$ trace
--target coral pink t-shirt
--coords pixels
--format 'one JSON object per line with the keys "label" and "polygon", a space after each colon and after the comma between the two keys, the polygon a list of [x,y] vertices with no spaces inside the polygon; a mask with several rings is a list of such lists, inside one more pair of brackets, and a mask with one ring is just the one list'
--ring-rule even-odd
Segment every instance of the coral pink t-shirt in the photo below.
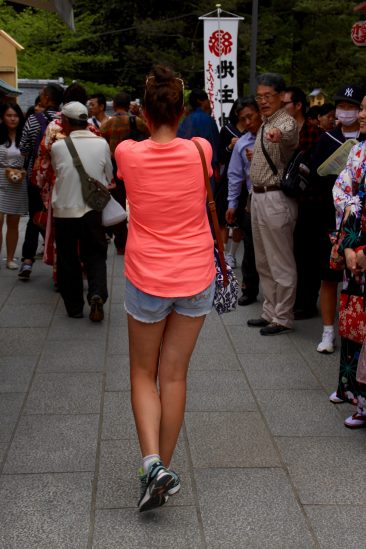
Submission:
{"label": "coral pink t-shirt", "polygon": [[[213,255],[213,241],[206,211],[206,189],[201,161],[198,150],[192,141],[176,138],[168,143],[160,144],[150,139],[140,142],[125,140],[119,144],[115,151],[115,158],[118,168],[117,176],[124,180],[130,209],[129,228],[125,257],[125,275],[136,287],[148,294],[164,297],[179,297],[195,295],[208,287],[215,277],[215,269]],[[205,139],[195,138],[203,147],[210,176],[212,172],[211,163],[212,151],[211,146]]]}

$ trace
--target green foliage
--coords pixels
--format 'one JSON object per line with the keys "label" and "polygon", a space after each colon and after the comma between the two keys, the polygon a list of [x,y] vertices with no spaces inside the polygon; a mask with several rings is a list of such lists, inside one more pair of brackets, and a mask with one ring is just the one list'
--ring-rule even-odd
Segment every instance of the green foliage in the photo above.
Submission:
{"label": "green foliage", "polygon": [[[0,26],[26,48],[18,56],[20,77],[39,78],[55,78],[62,76],[68,81],[75,79],[85,83],[90,92],[103,91],[110,97],[122,88],[136,96],[142,97],[145,76],[155,63],[166,63],[182,75],[190,88],[203,86],[203,24],[197,17],[215,9],[215,5],[208,6],[207,0],[172,0],[168,3],[145,0],[141,2],[126,0],[111,0],[104,2],[93,0],[75,0],[76,32],[69,30],[56,14],[41,10],[13,8],[4,0],[0,0]],[[352,23],[363,17],[351,11],[355,4],[348,0],[260,0],[257,54],[257,73],[269,71],[282,73],[288,83],[299,85],[308,93],[315,87],[322,87],[331,97],[336,87],[343,83],[359,82],[363,77],[362,65],[366,50],[353,45],[350,36]],[[246,17],[239,25],[238,60],[239,91],[248,92],[250,61],[251,16],[252,0],[227,0],[222,9]]]}

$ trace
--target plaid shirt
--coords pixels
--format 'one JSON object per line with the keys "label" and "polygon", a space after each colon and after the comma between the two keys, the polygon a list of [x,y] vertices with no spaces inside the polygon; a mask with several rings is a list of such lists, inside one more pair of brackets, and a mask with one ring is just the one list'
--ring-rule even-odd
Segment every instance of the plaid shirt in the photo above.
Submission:
{"label": "plaid shirt", "polygon": [[298,148],[304,152],[314,152],[315,147],[319,140],[322,132],[319,127],[315,126],[306,119],[305,120],[299,134],[299,144]]}
{"label": "plaid shirt", "polygon": [[[131,130],[129,122],[129,117],[127,112],[125,113],[116,113],[112,116],[104,123],[102,125],[100,129],[101,134],[107,141],[110,147],[112,157],[114,157],[114,153],[117,146],[120,142],[127,138]],[[146,125],[140,117],[136,117],[136,126],[139,131],[146,134],[147,138],[150,135]]]}
{"label": "plaid shirt", "polygon": [[[298,128],[295,119],[286,112],[283,107],[269,117],[265,117],[262,125],[257,134],[253,151],[253,155],[250,172],[250,178],[252,185],[259,186],[267,186],[278,185],[284,170],[298,144]],[[263,141],[268,153],[278,170],[278,174],[275,176],[263,153],[261,145],[261,136],[262,128],[264,128]],[[278,143],[269,142],[266,137],[267,130],[277,128],[281,131],[282,135],[281,141]]]}

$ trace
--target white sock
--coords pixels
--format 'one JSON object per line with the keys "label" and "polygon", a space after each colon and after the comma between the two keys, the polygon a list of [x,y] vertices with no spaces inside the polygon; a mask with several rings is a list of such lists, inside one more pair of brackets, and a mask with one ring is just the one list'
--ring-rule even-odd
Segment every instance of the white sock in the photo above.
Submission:
{"label": "white sock", "polygon": [[144,457],[143,458],[143,465],[144,473],[147,474],[149,470],[150,465],[155,462],[160,461],[160,456],[157,454],[151,454],[153,455],[148,455]]}
{"label": "white sock", "polygon": [[231,247],[231,252],[230,250],[231,255],[235,258],[236,257],[236,253],[240,244],[240,242],[236,242],[232,240]]}
{"label": "white sock", "polygon": [[334,326],[332,325],[323,325],[323,331],[324,335],[326,333],[333,333],[334,335]]}

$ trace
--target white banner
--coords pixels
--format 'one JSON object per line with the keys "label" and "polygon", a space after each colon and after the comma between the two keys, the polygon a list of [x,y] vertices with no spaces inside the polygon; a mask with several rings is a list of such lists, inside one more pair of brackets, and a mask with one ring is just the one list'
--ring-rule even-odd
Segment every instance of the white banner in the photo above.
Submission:
{"label": "white banner", "polygon": [[237,85],[237,45],[238,23],[241,18],[225,17],[201,17],[204,21],[204,47],[205,79],[205,89],[209,97],[214,118],[220,129],[227,121],[232,105],[238,96]]}

